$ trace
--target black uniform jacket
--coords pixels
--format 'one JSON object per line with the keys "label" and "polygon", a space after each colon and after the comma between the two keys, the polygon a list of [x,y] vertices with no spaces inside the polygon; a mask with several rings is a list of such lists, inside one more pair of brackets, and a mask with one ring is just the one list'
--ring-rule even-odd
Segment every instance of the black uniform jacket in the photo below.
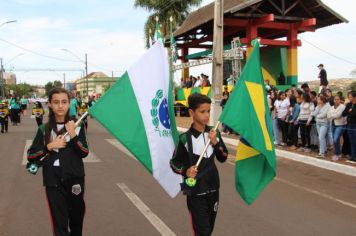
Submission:
{"label": "black uniform jacket", "polygon": [[[212,127],[207,126],[203,134],[192,127],[186,132],[180,135],[179,141],[174,155],[170,163],[171,167],[174,172],[182,175],[186,179],[186,172],[189,167],[195,165],[208,139],[208,133]],[[215,161],[215,156],[219,162],[225,162],[228,155],[227,149],[218,131],[217,132],[218,143],[214,146],[210,144],[210,146],[204,156],[198,168],[197,183],[191,190],[189,195],[203,194],[212,191],[217,191],[220,186],[219,176]],[[189,136],[191,136],[192,142],[192,154],[189,154],[189,149],[188,144],[189,140]]]}
{"label": "black uniform jacket", "polygon": [[[62,180],[63,181],[74,178],[80,178],[85,176],[83,160],[89,153],[88,146],[86,138],[85,129],[82,122],[80,130],[78,135],[73,138],[68,142],[66,147],[62,149],[58,149],[58,152],[54,151],[55,150],[49,151],[45,144],[44,125],[41,125],[38,130],[31,146],[28,150],[27,154],[27,158],[29,162],[37,162],[42,164],[43,168],[43,182],[44,186],[57,186],[58,182],[58,177]],[[54,162],[59,159],[60,167],[54,166]],[[58,170],[60,172],[58,176]]]}

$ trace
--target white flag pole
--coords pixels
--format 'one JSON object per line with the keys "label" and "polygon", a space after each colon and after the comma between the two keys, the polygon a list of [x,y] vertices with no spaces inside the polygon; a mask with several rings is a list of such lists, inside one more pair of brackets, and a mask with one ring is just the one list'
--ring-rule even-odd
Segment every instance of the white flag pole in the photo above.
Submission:
{"label": "white flag pole", "polygon": [[[208,141],[205,146],[195,166],[196,166],[197,169],[200,164],[205,153],[211,142],[210,138],[209,137]],[[194,178],[187,178],[185,182],[189,187],[194,187],[196,184],[196,179]],[[215,131],[216,131],[221,122],[219,120],[213,129]]]}

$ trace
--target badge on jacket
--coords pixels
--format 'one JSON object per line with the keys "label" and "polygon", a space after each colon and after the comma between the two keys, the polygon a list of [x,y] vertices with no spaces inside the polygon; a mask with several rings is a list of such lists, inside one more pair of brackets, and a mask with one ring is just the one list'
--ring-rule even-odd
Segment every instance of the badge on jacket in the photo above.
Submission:
{"label": "badge on jacket", "polygon": [[81,192],[82,191],[81,188],[80,184],[75,184],[77,185],[73,185],[72,188],[72,193],[75,195],[79,195]]}

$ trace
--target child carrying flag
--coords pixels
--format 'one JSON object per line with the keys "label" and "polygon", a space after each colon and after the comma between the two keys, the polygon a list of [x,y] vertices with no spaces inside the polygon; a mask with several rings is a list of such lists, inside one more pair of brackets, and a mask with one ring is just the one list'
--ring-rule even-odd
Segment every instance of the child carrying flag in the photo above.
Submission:
{"label": "child carrying flag", "polygon": [[62,235],[81,236],[82,232],[85,209],[84,195],[85,189],[85,183],[84,179],[85,175],[83,160],[89,153],[84,126],[82,123],[76,125],[69,115],[70,95],[65,89],[57,87],[51,90],[48,96],[49,115],[47,123],[39,127],[32,144],[27,153],[29,163],[42,163],[43,171],[43,183],[45,187],[51,218],[53,230],[53,235]]}
{"label": "child carrying flag", "polygon": [[[194,94],[188,97],[189,111],[190,115],[193,119],[193,123],[188,131],[180,135],[178,145],[170,164],[173,171],[181,175],[185,178],[195,178],[197,182],[194,187],[185,186],[183,190],[184,194],[187,195],[187,204],[192,220],[194,235],[202,235],[206,236],[212,234],[219,203],[219,188],[220,184],[218,171],[215,162],[215,157],[220,162],[225,162],[228,155],[227,149],[218,131],[214,131],[211,127],[207,126],[210,117],[211,101],[209,97],[199,94]],[[198,168],[195,165],[205,146],[209,139],[212,141],[204,155],[204,157]]]}

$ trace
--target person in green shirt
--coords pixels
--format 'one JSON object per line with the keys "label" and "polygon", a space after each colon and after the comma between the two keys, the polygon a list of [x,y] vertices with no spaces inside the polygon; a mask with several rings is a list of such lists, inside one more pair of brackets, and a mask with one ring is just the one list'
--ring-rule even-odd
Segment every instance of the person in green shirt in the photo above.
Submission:
{"label": "person in green shirt", "polygon": [[20,107],[18,101],[18,100],[15,94],[13,94],[11,99],[10,100],[11,118],[11,120],[14,126],[17,126],[20,121]]}
{"label": "person in green shirt", "polygon": [[28,102],[28,100],[24,95],[20,101],[21,106],[21,110],[22,114],[26,115],[26,113]]}
{"label": "person in green shirt", "polygon": [[76,94],[73,90],[71,93],[70,107],[69,110],[69,114],[71,118],[76,119],[77,115],[78,107],[78,102],[76,96]]}

